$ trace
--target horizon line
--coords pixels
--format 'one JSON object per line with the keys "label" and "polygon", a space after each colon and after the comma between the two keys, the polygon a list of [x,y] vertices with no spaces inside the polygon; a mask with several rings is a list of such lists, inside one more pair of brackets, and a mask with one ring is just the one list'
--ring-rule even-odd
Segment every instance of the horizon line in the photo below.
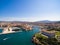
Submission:
{"label": "horizon line", "polygon": [[[1,20],[0,21],[5,21],[9,22],[10,21],[10,22],[14,21],[12,22],[16,21],[19,22],[17,21],[26,22],[38,22],[38,20],[37,21],[25,21],[21,20],[23,21],[19,20]],[[60,20],[39,20],[40,21],[60,21]]]}

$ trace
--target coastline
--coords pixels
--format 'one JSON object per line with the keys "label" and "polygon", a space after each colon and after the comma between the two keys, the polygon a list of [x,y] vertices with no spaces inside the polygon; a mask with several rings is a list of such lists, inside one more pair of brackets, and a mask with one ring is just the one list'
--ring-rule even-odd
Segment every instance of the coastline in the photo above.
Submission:
{"label": "coastline", "polygon": [[[32,43],[33,43],[37,45],[41,45],[41,44],[37,38],[35,37],[35,33],[32,38]],[[38,33],[39,33],[39,32],[38,31]]]}
{"label": "coastline", "polygon": [[58,45],[56,44],[60,45],[60,44],[57,39],[52,37],[52,38],[47,37],[40,33],[36,33],[32,38],[32,42],[37,45]]}

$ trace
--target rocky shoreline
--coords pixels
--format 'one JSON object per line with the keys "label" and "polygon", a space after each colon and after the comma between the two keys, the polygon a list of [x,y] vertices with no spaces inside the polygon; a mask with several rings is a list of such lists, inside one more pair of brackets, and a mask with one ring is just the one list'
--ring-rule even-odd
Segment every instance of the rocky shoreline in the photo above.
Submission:
{"label": "rocky shoreline", "polygon": [[35,34],[32,38],[32,43],[35,43],[35,45],[41,45],[41,44],[37,38],[36,39]]}
{"label": "rocky shoreline", "polygon": [[60,45],[60,44],[56,38],[49,38],[43,35],[44,34],[36,33],[32,38],[32,42],[36,45],[58,45],[56,44]]}

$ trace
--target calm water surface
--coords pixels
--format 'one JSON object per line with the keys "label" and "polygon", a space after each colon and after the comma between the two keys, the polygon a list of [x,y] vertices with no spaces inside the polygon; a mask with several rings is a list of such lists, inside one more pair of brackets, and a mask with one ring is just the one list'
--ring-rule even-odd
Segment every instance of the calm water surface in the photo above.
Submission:
{"label": "calm water surface", "polygon": [[[32,29],[34,30],[28,31],[23,31],[21,32],[8,34],[0,35],[0,45],[36,45],[32,43],[32,37],[35,33],[39,32],[39,27],[36,26]],[[3,29],[0,29],[0,33],[1,31]]]}

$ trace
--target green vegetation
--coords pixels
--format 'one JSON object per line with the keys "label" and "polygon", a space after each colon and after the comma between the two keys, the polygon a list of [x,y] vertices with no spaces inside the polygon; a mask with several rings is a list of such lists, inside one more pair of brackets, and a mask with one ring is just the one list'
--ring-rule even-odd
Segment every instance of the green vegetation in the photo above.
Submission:
{"label": "green vegetation", "polygon": [[43,35],[39,33],[38,32],[35,36],[40,42],[41,45],[49,45],[44,41],[48,38]]}
{"label": "green vegetation", "polygon": [[60,32],[58,31],[57,30],[56,35],[59,35],[60,37]]}
{"label": "green vegetation", "polygon": [[57,40],[56,38],[48,38],[42,34],[38,33],[36,34],[35,35],[35,36],[39,41],[41,44],[42,45],[60,45],[60,44]]}
{"label": "green vegetation", "polygon": [[55,34],[55,38],[59,41],[57,42],[60,42],[60,32],[58,30]]}
{"label": "green vegetation", "polygon": [[46,39],[47,37],[39,33],[36,33],[35,37],[39,39],[39,38]]}

